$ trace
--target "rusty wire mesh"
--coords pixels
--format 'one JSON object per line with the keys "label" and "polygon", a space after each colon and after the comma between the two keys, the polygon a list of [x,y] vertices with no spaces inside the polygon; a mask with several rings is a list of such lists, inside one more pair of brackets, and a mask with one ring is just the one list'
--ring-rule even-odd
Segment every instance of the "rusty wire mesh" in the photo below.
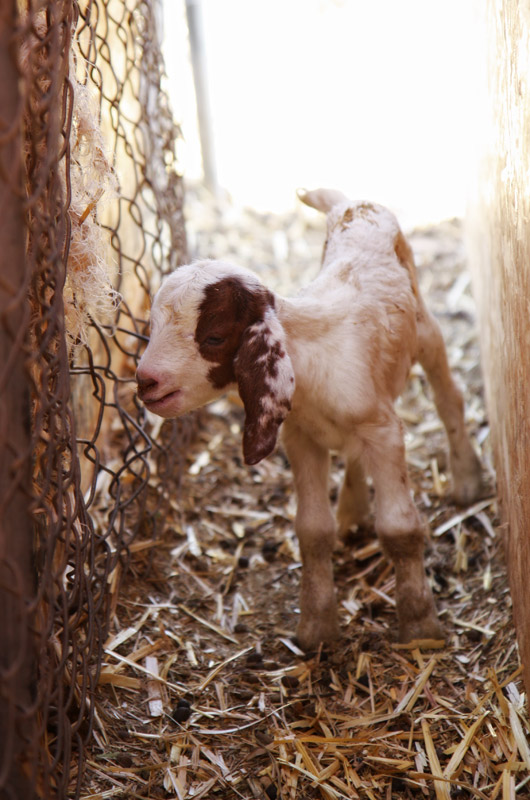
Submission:
{"label": "rusty wire mesh", "polygon": [[86,745],[94,733],[94,696],[104,644],[123,571],[138,535],[155,538],[171,489],[178,485],[180,456],[190,434],[190,424],[171,423],[156,431],[134,397],[134,369],[145,335],[149,292],[155,290],[162,274],[184,260],[186,248],[182,210],[182,186],[174,150],[178,134],[162,86],[159,5],[155,0],[8,0],[0,12],[0,352],[0,778],[0,797],[80,797]]}

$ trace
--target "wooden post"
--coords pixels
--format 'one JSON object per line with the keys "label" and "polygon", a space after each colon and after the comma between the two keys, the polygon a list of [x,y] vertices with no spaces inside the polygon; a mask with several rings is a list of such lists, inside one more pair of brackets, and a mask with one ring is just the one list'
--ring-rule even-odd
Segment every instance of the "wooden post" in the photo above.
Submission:
{"label": "wooden post", "polygon": [[502,518],[504,524],[508,574],[513,604],[513,613],[527,695],[530,695],[530,593],[528,587],[530,572],[530,97],[529,86],[530,64],[530,11],[527,4],[512,0],[488,0],[487,28],[490,46],[488,58],[490,96],[483,128],[492,134],[486,145],[476,199],[470,215],[470,257],[479,312],[482,357]]}
{"label": "wooden post", "polygon": [[22,110],[14,40],[17,18],[17,0],[3,0],[0,10],[0,184],[0,796],[32,799],[35,795],[25,769],[31,756],[34,720],[27,711],[31,705],[31,690],[33,658],[28,608],[35,593],[32,559],[33,533],[28,497],[31,489],[31,443],[29,393],[29,378],[25,366],[25,335],[29,322],[25,249],[26,235],[23,211],[23,160],[21,137]]}

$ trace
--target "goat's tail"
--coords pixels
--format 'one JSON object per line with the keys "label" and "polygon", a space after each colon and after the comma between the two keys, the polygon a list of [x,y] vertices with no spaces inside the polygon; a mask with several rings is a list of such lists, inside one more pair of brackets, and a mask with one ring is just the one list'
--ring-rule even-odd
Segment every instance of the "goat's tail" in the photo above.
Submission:
{"label": "goat's tail", "polygon": [[347,202],[348,198],[341,192],[336,190],[320,188],[312,191],[306,191],[304,188],[297,191],[298,198],[305,204],[327,214],[337,203]]}

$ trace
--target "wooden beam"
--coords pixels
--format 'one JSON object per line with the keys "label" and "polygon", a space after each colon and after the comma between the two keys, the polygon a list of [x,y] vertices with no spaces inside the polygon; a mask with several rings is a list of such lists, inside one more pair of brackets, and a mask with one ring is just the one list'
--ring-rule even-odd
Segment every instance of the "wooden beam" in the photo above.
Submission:
{"label": "wooden beam", "polygon": [[483,153],[481,176],[476,200],[470,216],[470,256],[479,313],[482,358],[501,511],[504,525],[508,574],[513,605],[513,613],[527,695],[530,695],[530,592],[528,587],[530,572],[530,95],[528,91],[528,77],[530,73],[530,13],[526,4],[513,0],[487,0],[487,24],[490,47],[488,57],[490,96],[487,106],[489,117],[484,123],[484,129],[493,133]]}

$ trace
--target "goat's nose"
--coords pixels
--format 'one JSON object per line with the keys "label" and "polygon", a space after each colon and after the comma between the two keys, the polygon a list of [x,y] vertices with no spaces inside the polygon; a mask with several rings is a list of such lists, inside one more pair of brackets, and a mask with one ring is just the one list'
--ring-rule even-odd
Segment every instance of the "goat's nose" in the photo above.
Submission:
{"label": "goat's nose", "polygon": [[142,377],[137,371],[136,377],[138,388],[139,394],[141,395],[147,392],[147,391],[156,387],[158,383],[156,379],[151,376]]}

